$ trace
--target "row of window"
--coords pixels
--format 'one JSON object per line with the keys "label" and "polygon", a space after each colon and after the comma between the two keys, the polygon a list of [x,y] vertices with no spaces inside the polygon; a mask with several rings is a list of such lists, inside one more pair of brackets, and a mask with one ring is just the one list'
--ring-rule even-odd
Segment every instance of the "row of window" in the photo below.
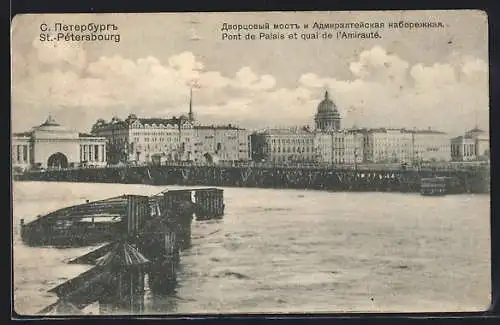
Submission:
{"label": "row of window", "polygon": [[165,131],[145,132],[132,132],[131,135],[134,136],[158,136],[173,135],[177,135],[180,133],[177,131],[169,131],[163,130]]}
{"label": "row of window", "polygon": [[279,153],[283,152],[284,153],[300,153],[307,152],[305,153],[312,152],[313,152],[313,149],[309,147],[285,147],[283,149],[280,147],[272,147],[270,151],[276,153],[276,152]]}
{"label": "row of window", "polygon": [[313,143],[313,139],[271,139],[271,143],[274,144],[311,144]]}

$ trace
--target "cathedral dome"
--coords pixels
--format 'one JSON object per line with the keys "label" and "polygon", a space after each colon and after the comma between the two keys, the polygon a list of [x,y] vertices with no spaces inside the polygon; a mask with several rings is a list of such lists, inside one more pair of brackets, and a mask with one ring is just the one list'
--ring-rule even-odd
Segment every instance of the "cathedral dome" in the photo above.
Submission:
{"label": "cathedral dome", "polygon": [[325,97],[319,104],[317,110],[318,113],[324,113],[337,111],[337,108],[335,104],[329,97],[328,91],[325,92]]}
{"label": "cathedral dome", "polygon": [[331,130],[339,130],[341,126],[341,117],[339,112],[335,104],[329,97],[328,91],[325,92],[325,97],[319,104],[317,108],[317,112],[314,118],[316,129],[324,131]]}

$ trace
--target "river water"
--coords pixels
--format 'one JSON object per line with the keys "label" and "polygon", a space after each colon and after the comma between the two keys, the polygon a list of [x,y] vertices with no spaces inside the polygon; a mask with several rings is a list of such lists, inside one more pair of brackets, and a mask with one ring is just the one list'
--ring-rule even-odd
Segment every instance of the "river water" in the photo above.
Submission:
{"label": "river water", "polygon": [[[193,221],[193,247],[183,253],[177,295],[168,299],[146,296],[147,313],[284,313],[317,312],[399,312],[478,311],[488,308],[491,294],[490,255],[490,197],[486,195],[462,195],[439,197],[423,197],[416,193],[356,193],[244,188],[225,188],[226,213],[222,221]],[[20,239],[19,222],[23,218],[29,223],[35,216],[69,205],[125,194],[155,195],[166,187],[138,185],[26,182],[15,182],[13,186],[14,278],[14,305],[17,313],[32,315],[58,299],[46,291],[86,270],[91,266],[64,264],[68,260],[90,251],[93,247],[64,249],[25,247]],[[83,310],[88,313],[99,313],[95,305]]]}

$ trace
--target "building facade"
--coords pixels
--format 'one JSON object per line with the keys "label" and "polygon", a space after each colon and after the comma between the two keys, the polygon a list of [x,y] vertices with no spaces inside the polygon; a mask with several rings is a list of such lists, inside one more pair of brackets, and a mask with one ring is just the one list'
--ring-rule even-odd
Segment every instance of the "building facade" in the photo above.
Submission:
{"label": "building facade", "polygon": [[413,146],[412,160],[418,162],[443,162],[451,160],[451,148],[448,134],[442,132],[429,129],[427,130],[415,130],[409,131],[412,136],[412,148]]}
{"label": "building facade", "polygon": [[114,117],[109,123],[99,119],[92,129],[92,133],[106,138],[108,141],[108,152],[109,162],[112,164],[131,162],[142,164],[152,162],[155,158],[159,158],[169,161],[183,161],[192,160],[194,131],[192,122],[186,117],[182,116],[179,118],[174,117],[170,119],[160,118],[139,118],[135,115],[131,114],[124,120]]}
{"label": "building facade", "polygon": [[473,129],[466,132],[465,135],[456,137],[450,140],[451,144],[451,157],[453,161],[466,161],[485,160],[489,160],[490,156],[490,150],[489,135],[482,130],[477,127]]}
{"label": "building facade", "polygon": [[429,129],[425,130],[389,129],[381,128],[379,129],[366,129],[364,137],[364,161],[371,163],[403,163],[412,164],[424,162],[443,161],[451,161],[451,150],[448,137],[446,133]]}
{"label": "building facade", "polygon": [[233,126],[203,126],[197,125],[188,117],[182,116],[178,118],[174,117],[169,119],[163,118],[139,118],[132,113],[124,121],[115,117],[109,123],[99,119],[91,131],[95,134],[107,138],[109,143],[108,155],[111,164],[124,163],[146,164],[150,163],[177,162],[183,161],[204,162],[208,160],[233,161],[246,161],[250,160],[249,131]]}
{"label": "building facade", "polygon": [[[448,137],[446,133],[433,130],[409,130],[402,128],[385,128],[369,129],[363,128],[341,129],[341,117],[335,104],[326,92],[325,97],[318,105],[316,114],[314,118],[316,128],[312,131],[303,129],[294,131],[274,129],[255,135],[252,141],[256,160],[268,160],[277,162],[294,161],[310,161],[325,164],[391,163],[404,164],[437,161],[449,161],[451,157],[451,151]],[[311,145],[312,140],[312,148],[294,148],[293,145],[307,143]]]}
{"label": "building facade", "polygon": [[64,127],[55,121],[50,115],[43,124],[35,127],[30,131],[21,133],[14,133],[12,139],[12,150],[11,155],[13,168],[21,170],[47,168],[64,168],[86,166],[105,166],[107,161],[106,152],[106,138],[88,134],[81,133]]}
{"label": "building facade", "polygon": [[477,126],[471,130],[467,131],[465,135],[475,140],[475,150],[476,158],[480,160],[485,160],[490,158],[490,147],[489,134],[486,132],[480,129]]}
{"label": "building facade", "polygon": [[364,136],[364,161],[370,163],[409,163],[412,159],[412,137],[410,133],[403,129],[395,129],[380,128],[367,130]]}
{"label": "building facade", "polygon": [[352,129],[348,130],[345,130],[344,135],[345,139],[344,141],[345,147],[344,156],[344,160],[346,164],[358,164],[363,162],[364,158],[364,134],[362,130]]}
{"label": "building facade", "polygon": [[315,132],[315,145],[316,161],[320,163],[337,164],[352,164],[361,163],[363,160],[363,134],[349,130],[340,130],[342,131],[324,132]]}
{"label": "building facade", "polygon": [[476,160],[476,154],[475,141],[473,138],[466,136],[459,136],[451,139],[451,156],[453,161],[472,161]]}
{"label": "building facade", "polygon": [[313,162],[316,160],[315,143],[315,133],[303,128],[292,128],[290,129],[271,129],[255,133],[251,135],[252,156],[253,160],[277,163],[298,162]]}
{"label": "building facade", "polygon": [[194,138],[194,151],[193,160],[202,162],[207,160],[205,159],[229,162],[240,161],[249,161],[251,157],[250,132],[247,130],[230,125],[224,126],[203,126],[195,126],[193,130]]}

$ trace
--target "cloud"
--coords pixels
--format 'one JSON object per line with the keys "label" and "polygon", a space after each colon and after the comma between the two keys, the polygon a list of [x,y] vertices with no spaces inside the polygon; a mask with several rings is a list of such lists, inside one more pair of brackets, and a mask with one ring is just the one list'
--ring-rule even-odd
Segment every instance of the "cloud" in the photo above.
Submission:
{"label": "cloud", "polygon": [[444,62],[438,62],[432,65],[416,64],[412,66],[397,56],[388,54],[385,50],[377,46],[360,54],[357,60],[349,64],[353,79],[347,80],[339,80],[310,73],[302,75],[299,80],[302,86],[310,88],[329,88],[344,116],[344,123],[371,126],[412,127],[425,128],[429,126],[456,133],[473,126],[473,120],[476,115],[482,127],[488,129],[488,68],[485,62],[476,58],[455,54]]}
{"label": "cloud", "polygon": [[437,63],[432,66],[427,67],[420,64],[413,66],[410,73],[413,78],[415,82],[415,87],[420,88],[425,90],[430,89],[436,89],[450,85],[456,84],[456,73],[455,68],[448,64],[443,64]]}
{"label": "cloud", "polygon": [[42,42],[35,40],[32,44],[36,51],[37,57],[39,63],[52,65],[65,64],[81,69],[87,64],[86,54],[82,47],[78,43],[66,42]]}
{"label": "cloud", "polygon": [[479,59],[454,53],[446,60],[429,65],[419,63],[411,65],[402,58],[378,46],[363,51],[351,62],[347,62],[351,76],[343,79],[311,72],[298,76],[295,87],[281,88],[279,76],[270,72],[260,74],[250,66],[242,66],[231,75],[225,75],[207,66],[191,52],[182,52],[163,61],[152,56],[132,60],[118,55],[101,57],[90,63],[82,47],[66,43],[42,44],[34,42],[31,56],[13,56],[13,128],[23,130],[42,122],[49,111],[68,112],[64,114],[66,121],[75,121],[75,127],[86,131],[97,118],[109,118],[114,115],[125,116],[130,113],[146,116],[176,116],[187,113],[190,87],[194,84],[194,109],[198,118],[229,123],[233,121],[249,126],[300,124],[311,124],[318,104],[323,97],[324,90],[328,88],[344,119],[343,125],[424,127],[431,126],[455,133],[472,126],[475,112],[479,111],[481,127],[486,128],[488,120],[488,65]]}
{"label": "cloud", "polygon": [[254,90],[265,90],[273,88],[275,86],[276,82],[273,76],[269,75],[264,75],[260,77],[255,74],[250,67],[243,67],[236,73],[236,77],[232,85],[236,88]]}
{"label": "cloud", "polygon": [[355,78],[380,82],[384,83],[391,82],[400,82],[405,79],[407,70],[409,66],[409,64],[397,56],[389,54],[382,48],[379,46],[372,47],[372,49],[362,52],[359,57],[358,61],[351,62],[349,66],[352,73]]}

